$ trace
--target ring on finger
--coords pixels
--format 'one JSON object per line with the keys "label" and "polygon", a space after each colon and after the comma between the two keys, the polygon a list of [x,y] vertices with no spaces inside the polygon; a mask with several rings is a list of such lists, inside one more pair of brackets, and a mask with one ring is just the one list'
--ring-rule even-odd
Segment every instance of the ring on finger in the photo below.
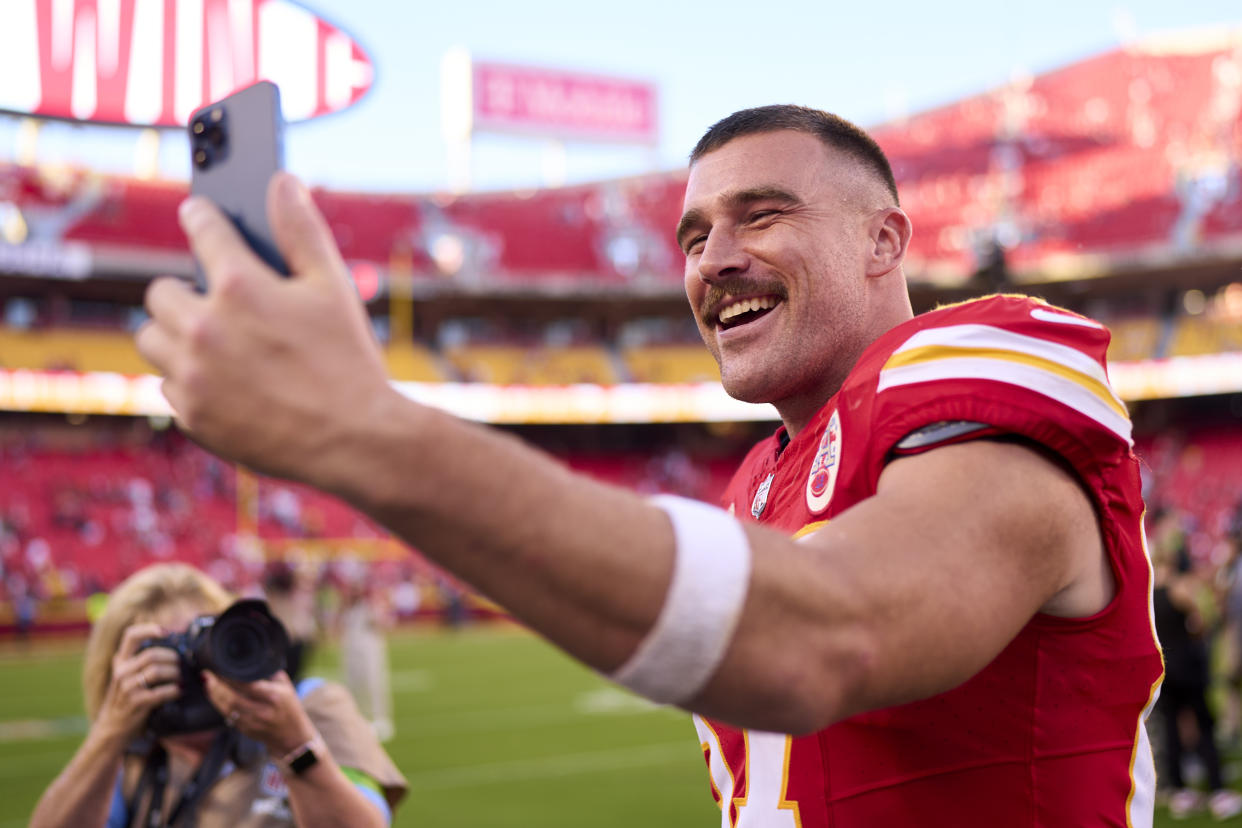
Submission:
{"label": "ring on finger", "polygon": [[140,681],[143,689],[148,690],[152,689],[150,684],[149,684],[144,671],[140,671]]}
{"label": "ring on finger", "polygon": [[229,726],[235,725],[240,717],[240,711],[234,709],[228,713],[226,719]]}

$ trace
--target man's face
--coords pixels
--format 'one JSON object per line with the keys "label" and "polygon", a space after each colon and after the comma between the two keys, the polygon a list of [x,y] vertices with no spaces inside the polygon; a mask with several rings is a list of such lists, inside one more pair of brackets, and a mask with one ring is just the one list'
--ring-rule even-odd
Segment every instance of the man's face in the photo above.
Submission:
{"label": "man's face", "polygon": [[780,131],[739,137],[700,158],[691,168],[677,240],[686,255],[685,286],[701,335],[720,366],[724,387],[733,397],[750,402],[821,404],[835,391],[861,351],[866,279],[864,270],[869,208],[867,182],[853,161],[828,148],[815,136],[795,131]]}

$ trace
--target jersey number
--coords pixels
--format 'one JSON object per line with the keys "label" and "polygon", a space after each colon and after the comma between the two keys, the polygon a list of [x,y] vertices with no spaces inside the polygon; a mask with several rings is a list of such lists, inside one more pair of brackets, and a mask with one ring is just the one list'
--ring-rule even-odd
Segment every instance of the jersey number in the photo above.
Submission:
{"label": "jersey number", "polygon": [[797,804],[787,799],[789,763],[792,740],[789,735],[757,731],[742,731],[745,742],[744,775],[744,791],[737,791],[735,783],[737,776],[725,761],[723,749],[718,736],[710,724],[696,715],[695,722],[707,759],[713,786],[719,796],[722,809],[722,828],[802,828]]}

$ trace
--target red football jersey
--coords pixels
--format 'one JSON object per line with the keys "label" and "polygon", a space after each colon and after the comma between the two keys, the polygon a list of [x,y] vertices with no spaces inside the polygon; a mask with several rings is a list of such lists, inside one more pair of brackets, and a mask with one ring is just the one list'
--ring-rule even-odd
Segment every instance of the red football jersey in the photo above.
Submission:
{"label": "red football jersey", "polygon": [[1140,478],[1125,407],[1109,387],[1105,365],[1108,332],[1091,320],[1024,297],[996,296],[931,311],[891,330],[867,350],[841,389],[781,452],[779,432],[750,451],[723,500],[737,515],[801,536],[876,492],[878,478],[900,440],[921,428],[941,422],[967,421],[991,426],[988,432],[1020,435],[1057,453],[1073,467],[1096,503],[1117,592],[1105,610],[1083,620],[1036,615],[992,663],[960,687],[922,701],[853,716],[812,735],[797,737],[743,730],[694,717],[726,828],[852,828],[856,826],[953,826],[957,828],[1069,828],[1073,826],[1151,826],[1156,775],[1145,725],[1164,670],[1151,616],[1151,571],[1143,537]]}

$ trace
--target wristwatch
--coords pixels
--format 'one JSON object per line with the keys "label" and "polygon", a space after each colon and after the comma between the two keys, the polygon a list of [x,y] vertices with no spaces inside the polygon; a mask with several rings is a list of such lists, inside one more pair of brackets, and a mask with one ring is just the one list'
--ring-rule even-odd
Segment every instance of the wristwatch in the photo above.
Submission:
{"label": "wristwatch", "polygon": [[319,761],[318,751],[324,750],[324,744],[317,734],[314,738],[294,748],[278,760],[278,764],[296,776],[300,776]]}

